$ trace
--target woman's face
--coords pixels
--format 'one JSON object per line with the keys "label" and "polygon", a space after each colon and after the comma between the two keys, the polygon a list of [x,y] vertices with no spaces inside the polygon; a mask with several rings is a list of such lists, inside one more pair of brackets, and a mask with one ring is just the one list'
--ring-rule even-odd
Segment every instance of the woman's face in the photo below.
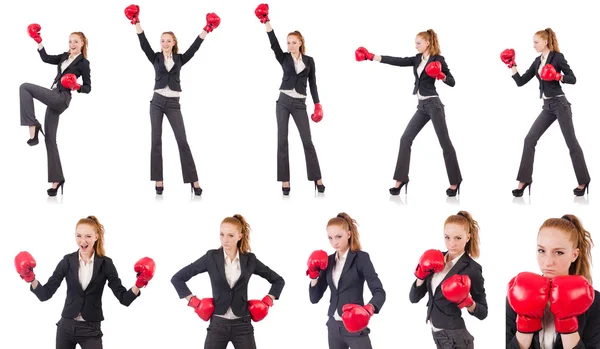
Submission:
{"label": "woman's face", "polygon": [[578,257],[579,253],[579,249],[575,247],[573,243],[569,241],[568,236],[561,230],[554,228],[542,228],[538,234],[537,249],[537,256],[538,264],[543,276],[550,278],[562,275],[568,275],[570,266]]}
{"label": "woman's face", "polygon": [[533,40],[534,48],[538,53],[543,51],[547,46],[547,41],[542,39],[540,36],[536,35],[535,34]]}
{"label": "woman's face", "polygon": [[220,238],[221,244],[224,250],[231,251],[237,248],[237,244],[242,238],[242,234],[235,225],[228,223],[222,223],[220,227]]}
{"label": "woman's face", "polygon": [[452,258],[461,254],[465,251],[465,247],[467,243],[470,239],[470,237],[467,231],[464,227],[464,225],[451,223],[445,225],[444,229],[444,233],[445,245],[449,253]]}
{"label": "woman's face", "polygon": [[336,225],[329,225],[327,229],[328,238],[332,247],[339,252],[344,252],[348,248],[349,244],[350,232],[346,231],[338,226]]}
{"label": "woman's face", "polygon": [[76,242],[79,248],[80,254],[85,255],[91,256],[94,250],[94,245],[98,238],[95,228],[88,224],[79,224],[76,228]]}
{"label": "woman's face", "polygon": [[295,35],[289,35],[287,38],[287,42],[288,52],[294,54],[300,52],[300,48],[301,44],[300,39]]}
{"label": "woman's face", "polygon": [[418,36],[417,36],[415,40],[415,47],[418,52],[422,54],[429,48],[429,42],[423,39],[422,37]]}
{"label": "woman's face", "polygon": [[83,41],[81,37],[79,35],[75,34],[71,34],[69,37],[69,45],[70,53],[72,54],[76,54],[80,53],[83,46]]}
{"label": "woman's face", "polygon": [[161,47],[164,52],[171,52],[174,45],[175,45],[175,41],[172,35],[168,34],[163,34],[161,37]]}

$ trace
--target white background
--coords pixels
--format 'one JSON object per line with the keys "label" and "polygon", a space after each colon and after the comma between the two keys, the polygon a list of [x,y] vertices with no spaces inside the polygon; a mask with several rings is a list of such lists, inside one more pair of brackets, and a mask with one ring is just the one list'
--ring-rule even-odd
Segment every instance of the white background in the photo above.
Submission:
{"label": "white background", "polygon": [[[218,226],[223,217],[237,213],[245,214],[253,227],[252,246],[258,257],[287,279],[282,297],[264,321],[254,325],[259,348],[327,346],[325,323],[329,291],[318,305],[309,305],[305,261],[312,250],[322,248],[331,253],[324,230],[327,220],[343,210],[359,220],[364,249],[370,253],[388,295],[385,305],[371,323],[373,347],[379,348],[403,341],[395,347],[434,348],[428,325],[424,323],[426,298],[416,306],[407,301],[416,261],[425,249],[443,247],[442,227],[446,217],[462,208],[473,213],[482,226],[482,263],[491,313],[484,322],[464,314],[477,347],[499,347],[503,341],[505,283],[520,270],[535,270],[535,234],[544,219],[568,213],[579,214],[595,238],[598,225],[593,197],[573,198],[572,189],[577,185],[566,146],[557,123],[546,132],[537,146],[532,197],[512,199],[524,137],[541,109],[536,79],[518,89],[498,55],[505,48],[515,48],[519,72],[524,73],[536,56],[532,42],[534,32],[550,27],[556,31],[561,49],[577,77],[576,85],[562,85],[572,108],[576,134],[583,149],[592,179],[599,170],[596,130],[595,75],[586,71],[599,50],[593,43],[592,11],[576,2],[568,9],[556,1],[516,6],[501,3],[484,6],[476,2],[437,1],[405,3],[345,1],[342,5],[269,1],[271,23],[285,52],[286,33],[298,29],[305,35],[307,54],[315,58],[319,91],[325,119],[311,128],[327,191],[315,197],[311,183],[307,181],[302,145],[292,120],[289,134],[292,183],[291,197],[281,198],[280,184],[276,182],[276,134],[275,107],[281,75],[263,26],[253,14],[258,2],[169,1],[167,6],[142,1],[140,21],[154,50],[158,50],[161,32],[173,30],[184,52],[203,29],[206,12],[216,12],[222,19],[221,26],[209,35],[192,60],[182,69],[182,111],[204,194],[194,198],[182,182],[177,148],[168,121],[164,122],[163,141],[165,193],[157,198],[149,178],[150,142],[149,101],[152,95],[154,70],[140,48],[134,29],[122,12],[129,3],[81,3],[32,1],[14,4],[0,14],[1,32],[11,34],[1,61],[4,71],[2,85],[3,116],[0,120],[0,180],[4,202],[0,270],[5,285],[1,306],[7,326],[0,346],[51,347],[64,299],[64,287],[48,302],[40,303],[14,271],[13,258],[21,250],[29,250],[39,262],[35,272],[44,283],[64,254],[74,251],[74,225],[78,219],[93,213],[107,226],[107,254],[114,260],[127,288],[134,283],[133,263],[147,254],[158,264],[157,276],[129,308],[120,307],[107,287],[105,298],[104,344],[108,348],[158,345],[187,348],[203,347],[206,325],[179,299],[169,280],[176,271],[218,245]],[[457,82],[454,89],[438,82],[438,92],[446,108],[447,122],[464,178],[460,198],[447,199],[445,189],[449,186],[440,147],[430,123],[423,129],[413,144],[409,194],[390,198],[389,193],[401,135],[416,106],[412,69],[354,60],[354,50],[361,45],[378,55],[413,56],[415,33],[431,28],[438,32],[442,51]],[[48,198],[45,145],[27,146],[28,130],[19,123],[18,86],[25,81],[49,87],[57,69],[40,61],[35,42],[27,36],[26,26],[35,22],[42,26],[41,36],[50,55],[66,51],[69,32],[82,30],[90,40],[89,56],[92,72],[92,92],[88,95],[74,93],[70,108],[60,117],[58,143],[66,180],[64,197]],[[249,297],[261,299],[270,287],[256,276],[250,284]],[[189,282],[193,291],[202,297],[210,294],[207,275]],[[36,102],[36,114],[43,123],[44,106]],[[306,104],[310,115],[314,107],[309,96]]]}

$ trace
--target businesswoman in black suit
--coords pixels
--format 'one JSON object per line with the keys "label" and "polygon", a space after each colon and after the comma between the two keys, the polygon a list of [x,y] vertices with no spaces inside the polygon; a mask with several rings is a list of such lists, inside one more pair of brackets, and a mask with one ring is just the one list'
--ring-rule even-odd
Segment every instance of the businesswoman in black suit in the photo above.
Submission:
{"label": "businesswoman in black suit", "polygon": [[501,53],[501,59],[511,68],[512,76],[518,86],[523,86],[535,76],[539,82],[540,98],[543,98],[543,104],[542,111],[533,124],[525,138],[523,151],[519,170],[517,176],[519,183],[517,189],[513,190],[513,195],[520,198],[526,188],[531,187],[535,149],[537,142],[548,128],[557,120],[570,153],[573,167],[579,184],[573,191],[575,196],[583,196],[588,189],[590,178],[583,152],[575,135],[570,104],[562,90],[560,83],[569,84],[576,84],[576,78],[563,54],[559,50],[556,33],[550,28],[536,32],[534,36],[534,48],[540,54],[523,75],[519,74],[516,67],[514,50],[508,49]]}
{"label": "businesswoman in black suit", "polygon": [[429,250],[423,254],[415,271],[416,279],[411,288],[409,295],[410,303],[418,303],[426,294],[430,295],[427,305],[426,322],[430,323],[432,330],[432,335],[438,349],[474,349],[474,338],[466,328],[461,312],[462,308],[466,308],[469,314],[481,320],[487,318],[488,310],[481,265],[473,259],[479,257],[479,225],[467,211],[460,211],[456,215],[452,215],[447,218],[444,227],[444,237],[447,251]]}
{"label": "businesswoman in black suit", "polygon": [[[90,93],[91,89],[90,68],[90,63],[87,58],[88,41],[83,32],[72,32],[69,37],[69,50],[59,55],[49,55],[43,46],[40,32],[41,28],[39,24],[31,24],[28,28],[28,33],[38,44],[38,52],[43,62],[50,64],[57,65],[57,74],[50,89],[30,83],[23,83],[20,87],[20,113],[21,125],[29,127],[30,139],[26,142],[32,147],[39,143],[38,135],[40,131],[44,134],[47,153],[48,181],[53,184],[47,191],[48,196],[56,196],[59,188],[62,192],[65,181],[56,141],[57,132],[60,115],[69,107],[71,99],[71,90],[80,93]],[[44,122],[44,132],[42,126],[35,116],[34,98],[47,106]],[[76,80],[79,76],[83,79],[82,85],[78,84]]]}
{"label": "businesswoman in black suit", "polygon": [[[311,279],[309,290],[310,303],[316,304],[320,301],[328,287],[331,293],[327,324],[329,349],[368,349],[372,348],[369,336],[370,330],[368,323],[371,316],[380,312],[386,298],[386,293],[371,261],[369,254],[362,250],[356,221],[345,213],[341,213],[328,221],[327,228],[328,237],[332,246],[336,252],[328,256],[323,250],[314,251],[309,258],[307,274]],[[365,306],[363,297],[363,291],[365,280],[373,296]]]}
{"label": "businesswoman in black suit", "polygon": [[179,100],[182,89],[180,83],[180,73],[182,66],[189,62],[198,50],[206,37],[207,33],[212,32],[220,23],[220,19],[215,13],[209,13],[206,17],[207,23],[203,31],[195,40],[188,50],[182,54],[178,51],[178,42],[174,32],[164,32],[161,37],[161,52],[154,52],[150,45],[140,24],[139,17],[139,6],[130,4],[125,10],[125,14],[135,26],[141,47],[146,56],[154,66],[155,74],[154,94],[150,103],[150,118],[152,127],[151,166],[151,180],[156,182],[155,186],[156,194],[162,195],[163,191],[162,131],[163,116],[166,116],[173,130],[178,145],[184,183],[190,183],[192,192],[199,197],[202,193],[202,189],[199,184],[196,166],[188,143]]}
{"label": "businesswoman in black suit", "polygon": [[135,265],[134,269],[138,275],[135,285],[128,290],[123,287],[112,259],[105,255],[104,244],[104,227],[93,215],[79,220],[76,226],[76,240],[78,247],[78,251],[64,256],[57,266],[53,274],[45,285],[36,280],[33,270],[37,263],[28,252],[20,252],[15,259],[15,266],[19,274],[25,281],[30,283],[30,290],[37,296],[40,301],[47,301],[53,296],[65,278],[67,283],[67,295],[61,317],[57,325],[56,349],[75,349],[77,343],[83,349],[102,349],[102,338],[101,323],[104,319],[102,307],[102,296],[106,282],[122,305],[128,306],[141,295],[140,288],[144,287],[150,281],[154,274],[155,266],[151,258],[145,257],[139,260]]}
{"label": "businesswoman in black suit", "polygon": [[314,58],[305,54],[305,43],[304,38],[298,30],[288,34],[287,39],[288,52],[283,52],[272,28],[268,16],[269,9],[267,4],[260,4],[255,11],[256,15],[265,26],[271,47],[283,71],[283,75],[279,97],[276,103],[276,114],[278,130],[277,169],[277,180],[282,183],[282,191],[284,195],[289,195],[290,189],[290,174],[288,140],[289,118],[291,114],[298,129],[304,149],[308,180],[314,182],[316,190],[320,193],[325,192],[318,158],[312,140],[309,121],[305,103],[307,96],[307,81],[315,108],[311,118],[314,122],[319,122],[323,116],[323,112],[318,93],[316,81],[316,71]]}
{"label": "businesswoman in black suit", "polygon": [[[236,214],[223,220],[220,227],[221,248],[210,250],[203,256],[191,264],[183,268],[172,277],[171,281],[180,298],[185,298],[189,307],[194,308],[199,317],[205,321],[210,321],[205,342],[204,349],[225,349],[230,341],[236,349],[255,349],[256,346],[252,321],[258,322],[265,318],[274,301],[279,298],[285,283],[283,278],[260,261],[250,250],[250,226],[242,215]],[[212,298],[198,299],[185,284],[193,277],[203,272],[208,272],[212,288]],[[247,290],[250,277],[255,274],[267,280],[272,285],[268,294],[261,300],[248,300]]]}
{"label": "businesswoman in black suit", "polygon": [[543,223],[538,231],[536,253],[541,275],[529,272],[520,273],[509,282],[506,304],[506,349],[516,349],[524,348],[541,349],[585,349],[600,348],[600,293],[592,288],[592,260],[591,251],[593,243],[590,233],[585,229],[577,215],[566,214],[560,218],[550,218]]}
{"label": "businesswoman in black suit", "polygon": [[412,143],[424,126],[431,120],[443,152],[444,159],[450,186],[446,191],[448,196],[453,197],[459,194],[462,177],[455,150],[450,139],[445,117],[444,105],[439,98],[435,85],[436,80],[442,80],[446,85],[454,87],[455,81],[441,53],[437,33],[430,29],[417,34],[415,43],[418,54],[412,57],[396,57],[375,55],[369,52],[362,46],[355,51],[356,61],[373,60],[396,66],[412,66],[415,77],[415,85],[412,94],[417,95],[418,101],[417,110],[409,122],[401,138],[398,158],[394,175],[396,182],[395,186],[389,189],[390,195],[398,195],[403,186],[407,186],[409,179],[409,169]]}

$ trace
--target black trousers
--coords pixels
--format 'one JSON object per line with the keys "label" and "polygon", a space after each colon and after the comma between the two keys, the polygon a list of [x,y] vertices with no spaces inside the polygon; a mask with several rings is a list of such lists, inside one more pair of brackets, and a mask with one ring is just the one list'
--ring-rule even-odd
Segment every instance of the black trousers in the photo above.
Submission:
{"label": "black trousers", "polygon": [[446,124],[444,106],[438,97],[434,97],[427,99],[418,101],[417,110],[409,122],[401,138],[399,152],[394,176],[394,180],[405,182],[409,181],[409,172],[411,152],[411,148],[414,140],[423,127],[431,120],[432,123],[442,149],[448,178],[451,185],[457,184],[461,182],[462,178],[455,150],[450,139],[448,129]]}
{"label": "black trousers", "polygon": [[278,130],[277,170],[277,180],[283,182],[290,181],[289,153],[288,144],[289,117],[292,116],[299,132],[304,149],[308,180],[315,181],[321,179],[321,174],[320,167],[316,151],[312,141],[308,115],[306,109],[305,98],[294,98],[280,92],[279,98],[276,103],[276,114]]}
{"label": "black trousers", "polygon": [[254,330],[250,317],[246,317],[232,320],[212,315],[208,329],[204,347],[206,349],[226,349],[229,342],[232,342],[235,349],[256,349]]}
{"label": "black trousers", "polygon": [[372,349],[372,345],[369,337],[370,329],[367,327],[362,331],[355,333],[348,332],[342,322],[331,318],[327,321],[328,333],[328,339],[329,349]]}
{"label": "black trousers", "polygon": [[102,338],[103,334],[101,330],[101,322],[79,321],[73,319],[61,318],[57,324],[56,349],[75,349],[78,343],[82,349],[102,349]]}
{"label": "black trousers", "polygon": [[535,150],[538,141],[548,128],[557,120],[568,148],[578,184],[584,184],[590,182],[590,177],[582,149],[576,138],[572,118],[571,106],[566,97],[562,96],[544,100],[542,111],[534,122],[525,138],[523,151],[520,166],[517,177],[518,181],[529,183],[532,182],[532,178]]}
{"label": "black trousers", "polygon": [[59,117],[69,106],[71,99],[70,93],[63,91],[57,89],[53,90],[29,83],[23,83],[20,87],[19,91],[20,95],[20,118],[22,126],[36,126],[40,122],[36,119],[34,107],[34,98],[47,106],[45,114],[44,125],[45,142],[47,152],[48,182],[59,182],[65,179],[64,177],[56,140]]}
{"label": "black trousers", "polygon": [[432,335],[437,349],[474,349],[474,337],[469,333],[467,329],[461,329],[457,330],[443,330],[435,332],[432,331]]}
{"label": "black trousers", "polygon": [[151,181],[163,181],[162,135],[163,116],[166,116],[172,128],[178,146],[184,183],[192,183],[198,181],[198,177],[194,160],[189,146],[187,140],[183,118],[179,101],[179,97],[166,97],[155,92],[150,102],[151,136],[152,141],[151,152]]}

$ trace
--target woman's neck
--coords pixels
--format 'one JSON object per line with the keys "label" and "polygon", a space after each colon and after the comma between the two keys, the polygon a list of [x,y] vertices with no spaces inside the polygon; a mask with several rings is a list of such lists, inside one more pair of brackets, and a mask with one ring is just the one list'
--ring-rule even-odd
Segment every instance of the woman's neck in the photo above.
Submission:
{"label": "woman's neck", "polygon": [[232,250],[225,250],[226,255],[231,259],[229,260],[234,260],[236,257],[238,253],[238,249],[236,248]]}

